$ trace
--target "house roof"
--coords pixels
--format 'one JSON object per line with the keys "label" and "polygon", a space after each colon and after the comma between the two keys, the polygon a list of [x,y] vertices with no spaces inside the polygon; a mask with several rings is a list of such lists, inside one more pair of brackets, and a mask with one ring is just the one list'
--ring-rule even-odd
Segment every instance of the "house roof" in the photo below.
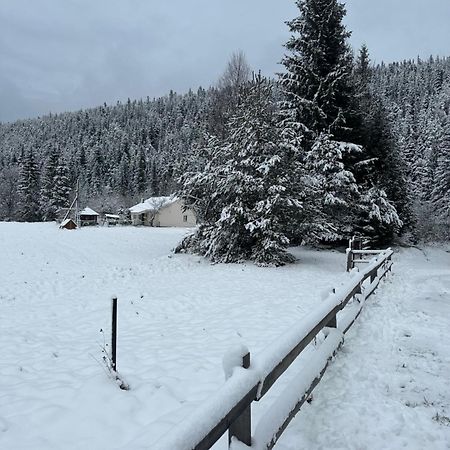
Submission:
{"label": "house roof", "polygon": [[80,211],[79,215],[92,215],[99,216],[99,214],[90,208],[88,207],[87,207]]}
{"label": "house roof", "polygon": [[162,196],[158,197],[151,197],[144,201],[138,204],[133,206],[129,209],[131,213],[141,213],[153,211],[156,211],[178,200],[177,196]]}
{"label": "house roof", "polygon": [[120,219],[120,216],[119,215],[111,214],[105,214],[105,217],[108,218],[116,219]]}

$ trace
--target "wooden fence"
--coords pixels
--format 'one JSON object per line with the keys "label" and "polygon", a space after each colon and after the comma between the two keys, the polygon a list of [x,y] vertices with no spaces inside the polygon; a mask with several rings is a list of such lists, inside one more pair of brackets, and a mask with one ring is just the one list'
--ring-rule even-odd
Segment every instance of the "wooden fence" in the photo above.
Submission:
{"label": "wooden fence", "polygon": [[366,256],[380,254],[384,250],[370,250],[370,241],[368,238],[360,237],[354,237],[349,240],[349,246],[346,250],[347,260],[347,272],[351,271],[354,267],[358,267],[359,263],[365,264],[371,261],[363,257]]}
{"label": "wooden fence", "polygon": [[[236,368],[220,390],[216,393],[175,430],[152,447],[161,450],[197,450],[210,449],[228,430],[230,449],[244,448],[261,449],[271,449],[324,375],[330,360],[343,343],[344,335],[359,315],[366,299],[371,295],[392,265],[392,249],[378,250],[357,249],[350,246],[350,253],[352,259],[356,256],[359,265],[364,260],[364,266],[352,270],[349,277],[340,287],[333,289],[328,298],[302,320],[296,328],[286,334],[251,362],[249,353],[242,355],[242,368]],[[251,430],[251,406],[254,401],[260,401],[278,379],[302,352],[318,335],[322,330],[326,336],[322,343],[312,354],[307,366],[295,379],[271,406],[270,410],[258,423],[252,437]],[[371,259],[365,259],[368,255]]]}

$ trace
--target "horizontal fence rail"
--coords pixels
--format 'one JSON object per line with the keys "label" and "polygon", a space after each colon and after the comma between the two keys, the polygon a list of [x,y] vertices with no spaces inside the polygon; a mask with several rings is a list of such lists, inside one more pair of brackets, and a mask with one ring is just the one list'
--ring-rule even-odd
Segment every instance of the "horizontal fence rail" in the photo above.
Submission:
{"label": "horizontal fence rail", "polygon": [[[341,286],[333,290],[321,304],[302,319],[297,326],[250,361],[250,353],[242,354],[242,365],[234,369],[232,374],[215,394],[172,432],[154,445],[151,449],[164,450],[200,450],[209,449],[229,430],[230,449],[236,450],[245,448],[264,449],[271,449],[321,379],[332,357],[343,343],[345,334],[359,315],[367,298],[373,293],[380,281],[391,268],[393,251],[388,250],[354,250],[358,256],[371,256],[362,270],[353,269],[348,280]],[[325,339],[308,360],[308,364],[279,397],[257,425],[253,436],[251,436],[251,402],[261,400],[275,382],[322,330],[325,335]]]}

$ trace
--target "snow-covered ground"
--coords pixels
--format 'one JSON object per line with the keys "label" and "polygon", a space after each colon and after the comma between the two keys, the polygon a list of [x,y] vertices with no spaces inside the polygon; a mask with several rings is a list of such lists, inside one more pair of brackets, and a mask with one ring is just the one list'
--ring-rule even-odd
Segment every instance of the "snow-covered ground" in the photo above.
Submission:
{"label": "snow-covered ground", "polygon": [[313,402],[302,409],[277,445],[280,450],[321,449],[395,449],[437,450],[450,448],[450,245],[447,249],[426,247],[423,251],[418,249],[400,250],[394,259],[393,275],[383,282],[377,292],[367,302],[361,316],[346,336],[346,342],[315,391]]}
{"label": "snow-covered ground", "polygon": [[[321,294],[344,277],[345,254],[296,248],[298,264],[272,270],[251,265],[212,265],[198,257],[170,253],[185,230],[120,227],[61,231],[52,224],[0,223],[0,448],[11,450],[135,449],[148,448],[179,423],[223,384],[222,357],[227,351],[243,343],[256,355],[321,302]],[[366,308],[346,338],[346,342],[314,394],[312,405],[305,405],[276,447],[284,450],[309,449],[448,448],[450,441],[450,395],[448,385],[450,365],[450,254],[441,249],[426,248],[424,253],[414,249],[400,252],[395,258],[394,273],[367,302]],[[110,296],[119,297],[118,369],[132,389],[121,391],[105,373],[101,349],[110,332]],[[255,424],[283,385],[279,387],[254,409]],[[226,438],[215,447],[226,449]]]}

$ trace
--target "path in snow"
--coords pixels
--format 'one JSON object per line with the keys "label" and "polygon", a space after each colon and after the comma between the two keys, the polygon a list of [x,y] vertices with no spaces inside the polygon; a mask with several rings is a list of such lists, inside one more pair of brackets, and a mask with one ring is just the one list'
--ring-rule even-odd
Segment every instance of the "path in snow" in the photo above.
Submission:
{"label": "path in snow", "polygon": [[275,447],[280,450],[321,449],[401,449],[434,450],[450,448],[450,259],[450,253],[438,248],[426,248],[424,252],[415,249],[403,250],[395,255],[393,272],[368,301],[359,319],[348,333],[342,351],[338,353],[323,379],[314,392],[314,399],[311,405],[305,405]]}

